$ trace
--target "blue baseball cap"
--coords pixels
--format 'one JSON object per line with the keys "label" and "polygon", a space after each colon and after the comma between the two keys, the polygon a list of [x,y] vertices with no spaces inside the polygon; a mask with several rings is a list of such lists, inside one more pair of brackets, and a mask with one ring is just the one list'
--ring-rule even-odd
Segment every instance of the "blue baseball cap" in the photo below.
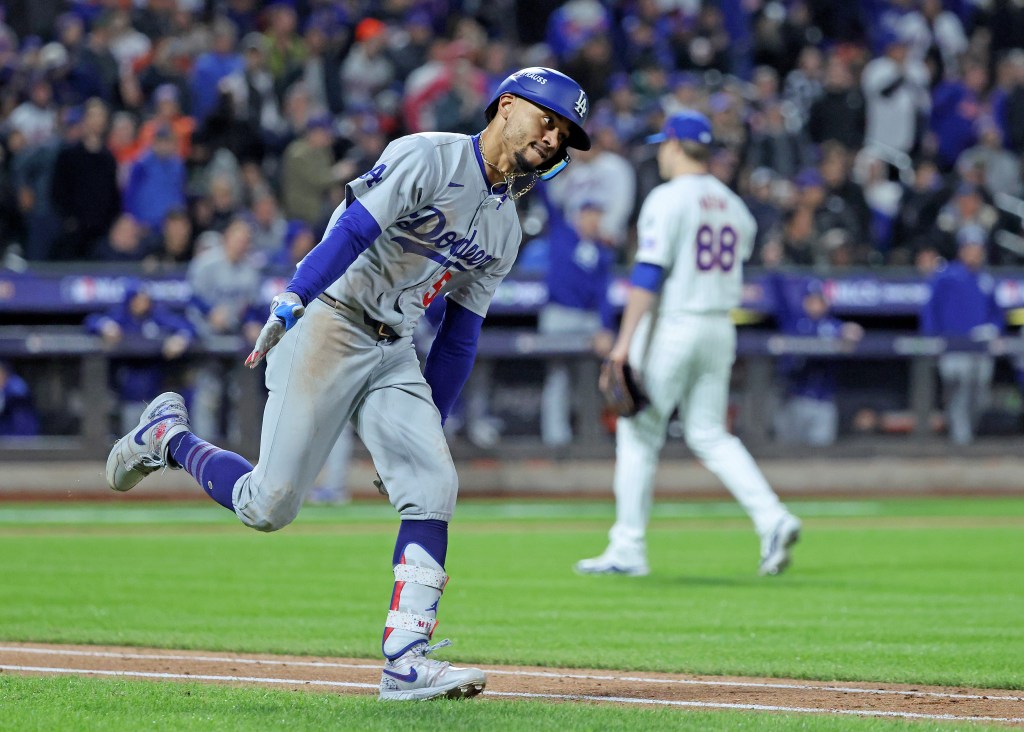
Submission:
{"label": "blue baseball cap", "polygon": [[647,137],[645,143],[660,143],[669,139],[676,139],[682,141],[690,140],[705,144],[710,144],[713,138],[711,125],[707,117],[698,112],[687,111],[675,114],[666,119],[661,132]]}

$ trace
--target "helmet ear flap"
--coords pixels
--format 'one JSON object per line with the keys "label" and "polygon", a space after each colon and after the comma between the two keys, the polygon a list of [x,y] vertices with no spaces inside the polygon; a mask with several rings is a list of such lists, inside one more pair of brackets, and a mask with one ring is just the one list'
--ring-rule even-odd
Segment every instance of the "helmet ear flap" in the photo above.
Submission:
{"label": "helmet ear flap", "polygon": [[544,169],[538,170],[538,176],[540,180],[545,181],[550,180],[567,167],[571,160],[567,146],[563,145],[559,154],[554,157],[548,167]]}

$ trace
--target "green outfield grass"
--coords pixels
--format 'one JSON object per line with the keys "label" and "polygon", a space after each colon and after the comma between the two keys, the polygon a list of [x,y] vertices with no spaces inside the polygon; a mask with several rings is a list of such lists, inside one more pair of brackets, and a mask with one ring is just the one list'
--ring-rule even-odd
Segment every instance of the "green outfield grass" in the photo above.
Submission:
{"label": "green outfield grass", "polygon": [[[823,732],[846,730],[926,730],[920,723],[850,717],[837,719],[824,715],[757,715],[727,711],[712,712],[620,707],[526,701],[441,700],[423,704],[382,704],[373,697],[201,686],[196,684],[161,684],[69,678],[48,679],[0,677],[0,707],[14,710],[10,716],[0,717],[0,730],[66,730],[99,729],[120,731],[138,729],[174,731],[192,729],[214,732],[243,729],[262,730],[350,730],[392,732],[396,730],[529,730],[533,732],[671,730],[751,730],[759,732],[786,732],[811,729]],[[972,724],[971,730],[984,729]]]}
{"label": "green outfield grass", "polygon": [[[451,637],[456,644],[442,655],[459,661],[940,684],[1024,689],[1024,499],[955,499],[792,502],[806,525],[791,571],[777,579],[756,577],[757,541],[747,520],[734,503],[664,502],[657,504],[649,538],[652,575],[644,578],[577,577],[572,562],[602,551],[614,508],[607,502],[462,502],[452,526],[448,570],[452,578],[442,603],[438,637]],[[126,499],[115,504],[0,504],[0,640],[93,643],[376,657],[391,584],[390,559],[397,519],[384,501],[335,508],[307,507],[290,528],[267,536],[244,528],[225,510],[206,504],[155,505]],[[238,712],[224,728],[257,727],[251,708],[265,708],[298,728],[322,726],[323,715],[371,715],[364,729],[413,727],[365,699],[202,687],[203,700],[186,704],[181,686],[123,682],[0,678],[0,708],[10,696],[64,699],[57,705],[28,705],[51,724],[28,722],[20,728],[57,728],[60,713],[100,720],[90,695],[120,695],[112,719],[166,706],[170,710],[157,727],[173,728]],[[743,728],[744,720],[758,719],[757,728],[795,729],[803,717],[581,707],[580,718],[571,706],[492,701],[474,711],[474,728],[613,729],[634,719],[637,728],[661,728],[668,719],[697,728]],[[458,705],[443,704],[427,713],[445,729],[460,728],[443,720]],[[898,726],[881,721],[842,719],[833,728]],[[814,729],[830,729],[833,721],[814,716]],[[541,706],[555,723],[544,727]]]}

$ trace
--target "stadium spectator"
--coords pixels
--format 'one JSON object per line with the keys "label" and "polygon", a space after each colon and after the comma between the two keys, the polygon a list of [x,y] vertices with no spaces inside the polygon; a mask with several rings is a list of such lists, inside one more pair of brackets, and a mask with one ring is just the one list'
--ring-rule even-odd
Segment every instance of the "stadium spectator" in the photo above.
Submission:
{"label": "stadium spectator", "polygon": [[859,150],[864,143],[866,123],[866,104],[864,96],[857,84],[849,62],[833,50],[827,64],[823,92],[811,105],[806,127],[810,139],[818,145],[833,139],[851,150]]}
{"label": "stadium spectator", "polygon": [[174,83],[164,83],[153,91],[154,115],[139,128],[138,143],[139,148],[145,149],[151,146],[159,129],[166,127],[170,129],[175,139],[179,158],[186,163],[191,157],[192,137],[195,131],[195,120],[182,112],[180,90]]}
{"label": "stadium spectator", "polygon": [[173,209],[167,213],[162,224],[160,231],[153,235],[151,241],[147,246],[147,254],[142,265],[147,273],[154,273],[162,270],[177,269],[185,265],[191,260],[193,251],[193,231],[191,221],[185,209]]}
{"label": "stadium spectator", "polygon": [[62,148],[56,157],[52,186],[52,197],[61,226],[61,232],[51,252],[51,259],[66,261],[87,259],[99,240],[105,235],[121,210],[121,199],[117,179],[117,162],[105,145],[108,116],[108,106],[99,99],[92,99],[86,104],[80,139]]}
{"label": "stadium spectator", "polygon": [[762,167],[754,170],[749,175],[747,185],[747,195],[742,198],[757,223],[754,251],[751,257],[752,264],[760,264],[760,252],[768,238],[780,235],[783,223],[784,212],[778,204],[773,190],[779,176],[771,169]]}
{"label": "stadium spectator", "polygon": [[101,239],[92,254],[92,259],[104,262],[141,262],[149,253],[144,229],[131,213],[123,213],[114,222],[106,236]]}
{"label": "stadium spectator", "polygon": [[277,91],[283,90],[286,80],[300,69],[309,54],[304,41],[298,34],[298,18],[295,8],[284,0],[279,0],[268,5],[265,10],[267,25],[265,36],[266,67],[272,76],[273,83]]}
{"label": "stadium spectator", "polygon": [[866,262],[868,253],[874,249],[872,230],[872,215],[861,186],[850,179],[851,160],[849,151],[837,142],[830,142],[821,146],[819,170],[825,189],[826,198],[823,206],[816,214],[819,228],[823,231],[839,228],[846,231],[857,249],[861,251],[858,259]]}
{"label": "stadium spectator", "polygon": [[906,39],[898,34],[890,32],[883,35],[883,54],[869,62],[864,69],[862,79],[866,108],[866,143],[880,146],[883,150],[910,153],[919,143],[919,138],[923,131],[922,121],[931,106],[928,91],[930,81],[928,72],[922,62],[908,57]]}
{"label": "stadium spectator", "polygon": [[797,127],[787,120],[784,104],[776,99],[765,102],[760,112],[752,117],[750,138],[746,153],[745,165],[749,169],[764,167],[774,170],[784,177],[789,178],[793,176],[810,162],[810,156],[804,148],[802,135]]}
{"label": "stadium spectator", "polygon": [[386,51],[389,31],[387,24],[375,18],[365,18],[356,25],[353,44],[341,65],[342,97],[346,107],[371,107],[378,103],[380,93],[389,87],[396,80],[395,67]]}
{"label": "stadium spectator", "polygon": [[82,102],[93,97],[98,98],[108,104],[117,102],[120,77],[117,61],[110,50],[112,15],[107,10],[94,20],[89,30],[83,45],[73,59],[73,64],[68,79],[76,94],[76,100]]}
{"label": "stadium spectator", "polygon": [[281,244],[276,252],[270,258],[268,264],[273,267],[285,269],[289,272],[293,270],[318,242],[311,228],[302,221],[292,221],[287,225]]}
{"label": "stadium spectator", "polygon": [[125,210],[133,215],[137,221],[152,230],[159,229],[168,212],[185,206],[186,171],[184,163],[178,154],[179,144],[171,127],[165,123],[155,130],[151,148],[143,153],[132,166],[123,193]]}
{"label": "stadium spectator", "polygon": [[240,44],[243,61],[243,68],[228,75],[221,82],[230,89],[237,117],[246,121],[251,129],[258,131],[261,136],[284,134],[287,126],[278,103],[277,87],[274,75],[268,66],[270,43],[267,37],[257,32],[251,32],[244,37]]}
{"label": "stadium spectator", "polygon": [[196,60],[191,72],[189,81],[192,115],[201,125],[215,111],[219,103],[218,95],[221,91],[220,82],[226,77],[243,69],[244,64],[240,55],[236,52],[237,34],[235,26],[225,18],[219,18],[211,25],[212,43],[210,50],[200,55]]}
{"label": "stadium spectator", "polygon": [[30,390],[26,381],[14,371],[10,364],[0,360],[0,437],[31,437],[39,434],[40,430],[39,417],[33,405]]}
{"label": "stadium spectator", "polygon": [[816,100],[820,98],[824,91],[824,63],[822,51],[815,46],[808,45],[802,49],[798,58],[797,67],[786,76],[783,94],[783,99],[794,107],[801,126],[806,125],[809,119],[812,106]]}
{"label": "stadium spectator", "polygon": [[[303,37],[307,54],[301,65],[289,72],[279,84],[279,96],[286,97],[287,90],[299,83],[304,88],[315,108],[335,114],[341,113],[344,107],[341,89],[340,67],[343,56],[343,48],[347,41],[348,28],[340,23],[335,12],[326,9],[313,12],[306,23]],[[415,59],[420,58],[415,45],[418,39],[422,38],[422,29],[410,25],[406,30],[410,41],[402,50],[401,58],[413,68],[420,62]],[[400,72],[401,78],[405,78],[407,72]]]}
{"label": "stadium spectator", "polygon": [[53,95],[51,85],[45,76],[40,75],[33,78],[29,85],[29,97],[11,112],[6,122],[10,127],[23,135],[27,145],[34,146],[46,143],[56,135],[57,127],[57,113],[53,103]]}
{"label": "stadium spectator", "polygon": [[[956,232],[957,253],[956,260],[937,270],[930,280],[930,297],[920,314],[920,328],[923,335],[955,337],[984,342],[1001,335],[1006,320],[995,299],[995,282],[985,268],[987,233],[979,226],[967,223]],[[949,436],[954,444],[965,445],[972,442],[983,410],[987,407],[994,370],[994,358],[986,351],[951,352],[940,355],[938,365],[944,393]]]}
{"label": "stadium spectator", "polygon": [[958,171],[967,168],[982,168],[982,185],[989,196],[994,197],[998,194],[1020,197],[1022,193],[1021,164],[1020,157],[1005,148],[1002,129],[991,117],[983,116],[977,120],[978,136],[978,144],[962,152],[957,160]]}
{"label": "stadium spectator", "polygon": [[601,124],[591,127],[592,148],[588,151],[574,151],[572,164],[546,185],[545,192],[567,221],[575,221],[582,205],[589,204],[600,212],[600,238],[614,246],[620,246],[626,241],[629,223],[635,206],[636,192],[636,174],[634,168],[622,154],[622,146],[613,127]]}
{"label": "stadium spectator", "polygon": [[936,154],[941,169],[951,170],[961,153],[975,144],[978,136],[978,124],[984,112],[988,82],[987,68],[979,58],[967,58],[962,62],[963,72],[962,78],[946,79],[935,88],[932,95],[930,129],[936,138]]}
{"label": "stadium spectator", "polygon": [[958,238],[960,230],[967,225],[974,225],[984,232],[987,242],[991,232],[998,222],[999,216],[994,207],[987,203],[979,186],[973,183],[963,182],[956,189],[951,199],[938,211],[932,232],[938,252],[948,260],[954,260],[958,255],[959,245]]}
{"label": "stadium spectator", "polygon": [[309,118],[304,135],[289,145],[285,151],[282,165],[281,180],[284,213],[290,219],[299,219],[313,226],[318,221],[325,203],[325,196],[329,187],[338,175],[333,152],[334,132],[332,119],[325,115]]}
{"label": "stadium spectator", "polygon": [[33,147],[24,147],[14,153],[11,162],[11,178],[21,215],[24,219],[25,233],[23,256],[30,261],[46,261],[54,257],[54,245],[61,232],[61,224],[55,208],[52,193],[54,185],[53,177],[58,156],[63,147],[72,145],[79,140],[83,115],[81,108],[72,108],[65,113],[62,136],[53,138],[47,142]]}

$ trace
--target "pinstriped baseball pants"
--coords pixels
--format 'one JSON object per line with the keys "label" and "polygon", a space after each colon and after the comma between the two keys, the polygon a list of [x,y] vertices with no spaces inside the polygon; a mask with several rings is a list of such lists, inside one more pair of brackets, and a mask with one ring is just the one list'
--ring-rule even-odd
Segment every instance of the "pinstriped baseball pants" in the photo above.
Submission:
{"label": "pinstriped baseball pants", "polygon": [[632,418],[620,418],[617,423],[617,444],[614,483],[617,519],[610,532],[611,545],[631,550],[644,549],[659,453],[665,441],[667,423],[673,411],[678,408],[687,445],[697,458],[722,482],[750,516],[759,534],[767,534],[786,511],[743,444],[725,429],[731,369],[735,359],[736,329],[727,313],[717,314],[659,314],[655,322],[649,316],[634,337],[629,361],[638,367],[651,400],[649,408]]}

